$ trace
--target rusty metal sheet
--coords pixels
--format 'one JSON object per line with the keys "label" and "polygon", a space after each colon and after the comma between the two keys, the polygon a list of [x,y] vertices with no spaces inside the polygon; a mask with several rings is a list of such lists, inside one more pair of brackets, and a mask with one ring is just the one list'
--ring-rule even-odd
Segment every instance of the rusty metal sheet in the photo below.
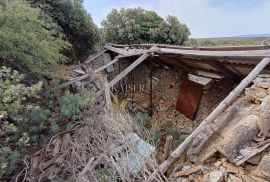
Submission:
{"label": "rusty metal sheet", "polygon": [[192,120],[194,119],[197,108],[200,102],[203,91],[204,86],[198,83],[188,80],[184,80],[181,86],[180,87],[180,91],[177,103],[175,108],[188,118]]}

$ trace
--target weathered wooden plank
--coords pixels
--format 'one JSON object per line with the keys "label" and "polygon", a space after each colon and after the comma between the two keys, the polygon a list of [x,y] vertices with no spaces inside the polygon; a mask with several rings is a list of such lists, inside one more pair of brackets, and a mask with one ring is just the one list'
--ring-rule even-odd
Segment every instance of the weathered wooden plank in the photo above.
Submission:
{"label": "weathered wooden plank", "polygon": [[108,108],[110,108],[112,105],[112,101],[110,95],[110,89],[108,85],[108,82],[107,77],[102,78],[104,79],[104,83],[105,93],[106,103]]}
{"label": "weathered wooden plank", "polygon": [[221,73],[217,71],[207,69],[203,68],[201,68],[193,66],[187,65],[185,62],[171,59],[166,59],[165,61],[164,56],[161,60],[164,62],[165,62],[169,64],[175,65],[181,68],[188,73],[198,74],[196,75],[200,76],[207,75],[209,76],[205,76],[203,77],[208,77],[216,79],[221,78]]}
{"label": "weathered wooden plank", "polygon": [[95,73],[97,73],[101,71],[114,64],[120,60],[117,58],[114,59],[114,60],[105,65],[101,67],[96,70],[95,69]]}
{"label": "weathered wooden plank", "polygon": [[[270,57],[270,45],[248,46],[241,46],[213,47],[186,47],[167,45],[157,45],[160,49],[160,53],[163,54],[179,54],[188,58],[209,58],[231,59],[244,60],[248,61],[253,60],[261,60],[265,57]],[[150,44],[146,45],[137,45],[137,47],[144,48],[148,48],[152,46],[153,46],[153,44]],[[120,46],[114,47],[116,45],[110,45],[111,48],[115,48],[117,50],[122,50],[124,49]],[[133,52],[134,48],[130,48],[128,52]],[[145,49],[141,49],[142,52]],[[132,45],[130,46],[135,47],[136,45],[134,46]],[[140,49],[136,49],[137,51]]]}
{"label": "weathered wooden plank", "polygon": [[[124,77],[135,68],[146,59],[150,56],[150,53],[146,53],[141,56],[134,62],[128,67],[118,75],[109,83],[109,87],[111,87],[121,80]],[[155,46],[150,49],[151,50],[153,50],[157,48]]]}
{"label": "weathered wooden plank", "polygon": [[142,55],[142,53],[133,53],[135,54],[122,55],[118,56],[112,61],[105,65],[101,67],[96,70],[95,69],[95,73],[97,73],[103,70],[119,61],[120,59],[134,56]]}
{"label": "weathered wooden plank", "polygon": [[160,48],[159,52],[157,53],[162,54],[173,54],[180,55],[184,56],[188,58],[198,58],[209,59],[213,58],[218,59],[225,59],[246,60],[246,61],[253,60],[260,60],[266,57],[270,57],[270,50],[259,50],[239,51],[211,51],[191,50],[184,50],[176,49],[164,48]]}
{"label": "weathered wooden plank", "polygon": [[241,76],[229,69],[221,63],[218,61],[207,61],[207,63],[219,71],[223,73],[228,76],[235,77],[239,79],[241,79]]}
{"label": "weathered wooden plank", "polygon": [[131,71],[146,59],[151,55],[149,53],[145,53],[147,54],[144,54],[134,62],[128,67],[117,76],[109,83],[109,87],[111,87],[121,80],[124,77]]}
{"label": "weathered wooden plank", "polygon": [[173,138],[170,134],[168,137],[167,135],[165,147],[164,149],[163,160],[164,162],[169,156],[171,151],[171,147],[173,139]]}
{"label": "weathered wooden plank", "polygon": [[[270,45],[257,45],[239,46],[221,46],[203,47],[190,47],[173,45],[159,44],[157,44],[158,47],[163,48],[169,48],[187,50],[195,50],[212,51],[234,51],[251,50],[261,50],[270,49]],[[155,44],[133,44],[129,46],[136,47],[150,48]],[[121,48],[122,47],[126,47],[129,45],[118,45],[112,44],[113,46]]]}
{"label": "weathered wooden plank", "polygon": [[[111,57],[109,53],[105,53],[104,55],[103,53],[103,57],[104,65],[105,65],[109,64],[112,60],[111,61]],[[114,68],[112,64],[108,66],[107,66],[106,70],[107,68],[107,72],[113,72],[114,70]]]}
{"label": "weathered wooden plank", "polygon": [[109,50],[122,55],[126,55],[131,54],[129,52],[125,50],[120,48],[116,48],[109,45],[106,45],[103,47]]}
{"label": "weathered wooden plank", "polygon": [[[92,77],[92,74],[90,73],[88,73],[82,76],[78,77],[77,77],[67,82],[63,83],[61,87],[69,86],[70,85],[76,82],[84,80],[89,78],[90,77]],[[92,78],[90,78],[90,80],[94,79]]]}
{"label": "weathered wooden plank", "polygon": [[102,51],[95,56],[91,58],[90,56],[85,62],[85,64],[88,64],[95,60],[106,52],[108,50],[104,50]]}
{"label": "weathered wooden plank", "polygon": [[204,167],[201,165],[195,165],[197,166],[193,166],[189,168],[175,173],[174,176],[175,177],[187,176],[199,171]]}
{"label": "weathered wooden plank", "polygon": [[270,143],[268,143],[263,146],[259,148],[255,148],[252,152],[251,154],[250,154],[246,157],[240,160],[235,163],[236,166],[240,166],[241,165],[249,159],[262,152],[267,149],[270,145]]}
{"label": "weathered wooden plank", "polygon": [[[244,68],[251,69],[255,68],[256,65],[242,64],[233,63],[227,62],[226,62],[221,63],[225,66],[227,66],[237,68]],[[264,70],[270,70],[270,65],[267,65]]]}
{"label": "weathered wooden plank", "polygon": [[143,51],[145,52],[131,53],[130,53],[126,55],[120,55],[116,57],[120,59],[122,58],[125,58],[135,56],[139,56],[145,53],[150,52],[152,51]]}

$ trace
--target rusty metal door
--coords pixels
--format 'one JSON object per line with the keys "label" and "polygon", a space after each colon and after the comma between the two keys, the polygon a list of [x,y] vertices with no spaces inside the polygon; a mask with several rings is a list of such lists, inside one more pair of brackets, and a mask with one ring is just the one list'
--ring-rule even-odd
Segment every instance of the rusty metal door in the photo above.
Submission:
{"label": "rusty metal door", "polygon": [[192,120],[194,119],[196,111],[201,99],[201,97],[203,93],[203,88],[204,86],[198,83],[188,80],[184,80],[181,86],[180,87],[180,91],[178,99],[176,106],[176,109],[179,111],[188,118]]}

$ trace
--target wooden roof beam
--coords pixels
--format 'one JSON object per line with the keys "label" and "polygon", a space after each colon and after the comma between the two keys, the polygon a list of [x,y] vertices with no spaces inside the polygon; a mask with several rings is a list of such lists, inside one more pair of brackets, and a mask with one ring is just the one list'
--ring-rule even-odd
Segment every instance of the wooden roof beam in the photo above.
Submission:
{"label": "wooden roof beam", "polygon": [[181,62],[181,63],[177,61],[171,59],[159,58],[158,59],[158,60],[166,64],[170,65],[171,64],[181,68],[182,69],[187,72],[189,71],[188,65],[184,64],[186,63]]}
{"label": "wooden roof beam", "polygon": [[103,70],[119,61],[121,59],[129,57],[141,55],[143,53],[136,53],[132,54],[124,55],[117,56],[114,60],[103,66],[95,70],[95,73],[97,73]]}
{"label": "wooden roof beam", "polygon": [[265,57],[270,57],[270,51],[269,49],[263,50],[240,51],[212,51],[192,50],[184,50],[168,48],[160,48],[157,52],[158,54],[169,55],[178,55],[179,57],[203,59],[224,59],[245,60],[247,63],[251,61],[258,61],[264,58]]}
{"label": "wooden roof beam", "polygon": [[171,69],[175,68],[175,65],[173,65],[169,64],[162,60],[157,56],[155,56],[153,62],[155,62],[155,63],[164,67],[167,69],[169,69],[167,68]]}
{"label": "wooden roof beam", "polygon": [[131,54],[126,50],[121,48],[117,48],[113,47],[112,46],[107,44],[107,45],[104,46],[105,49],[106,47],[106,49],[119,54],[122,55],[126,55]]}
{"label": "wooden roof beam", "polygon": [[[121,80],[123,78],[130,72],[146,59],[150,56],[150,53],[146,52],[148,53],[145,53],[141,56],[134,62],[128,67],[113,79],[108,85],[110,87],[111,87]],[[158,48],[155,46],[153,46],[150,50],[151,51],[153,51]]]}
{"label": "wooden roof beam", "polygon": [[[269,44],[261,45],[256,45],[238,46],[213,46],[209,47],[205,46],[195,46],[189,47],[176,45],[156,44],[161,48],[167,48],[176,49],[189,50],[193,50],[212,51],[240,51],[257,50],[261,50],[270,49],[270,45]],[[139,47],[146,48],[150,48],[155,44],[136,44],[126,45],[112,44],[110,43],[111,46],[120,48],[127,47]]]}
{"label": "wooden roof beam", "polygon": [[218,61],[216,60],[210,60],[208,61],[207,62],[207,63],[216,69],[228,76],[238,78],[236,79],[242,80],[242,76],[234,72],[228,68]]}
{"label": "wooden roof beam", "polygon": [[[236,63],[225,62],[221,63],[226,66],[240,68],[245,68],[252,69],[256,67],[256,65],[252,65],[242,64],[238,63],[240,64]],[[269,65],[267,66],[266,66],[264,70],[270,70],[270,65]]]}
{"label": "wooden roof beam", "polygon": [[215,74],[219,76],[221,75],[219,74],[223,72],[218,72],[216,71],[203,68],[194,67],[189,65],[188,65],[182,61],[180,61],[172,59],[166,59],[163,57],[161,58],[159,58],[163,61],[169,63],[167,64],[172,64],[177,66],[183,69],[185,70],[183,71],[190,72],[196,72],[196,70],[202,71],[204,72],[208,72],[212,74]]}
{"label": "wooden roof beam", "polygon": [[[214,79],[219,79],[223,77],[224,76],[220,74],[222,73],[216,71],[204,69],[202,68],[193,67],[185,64],[185,63],[178,61],[173,61],[170,63],[184,70],[185,72],[190,73],[195,75],[204,77]],[[169,62],[164,60],[163,60],[165,62]]]}
{"label": "wooden roof beam", "polygon": [[87,58],[87,61],[86,59],[85,64],[88,64],[95,60],[106,52],[108,50],[104,50],[102,51],[95,56],[91,58],[92,57]]}

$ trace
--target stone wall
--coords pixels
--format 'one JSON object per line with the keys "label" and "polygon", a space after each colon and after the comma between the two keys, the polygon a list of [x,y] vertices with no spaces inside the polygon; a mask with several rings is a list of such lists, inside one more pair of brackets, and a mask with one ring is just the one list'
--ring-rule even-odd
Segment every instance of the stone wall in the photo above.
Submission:
{"label": "stone wall", "polygon": [[[204,119],[209,115],[212,111],[230,92],[234,88],[235,83],[232,79],[226,78],[216,81],[214,80],[206,86],[200,103],[194,121],[189,120],[175,109],[180,89],[181,82],[187,78],[187,74],[183,72],[183,70],[174,68],[172,69],[166,69],[163,65],[158,65],[152,62],[152,73],[153,79],[152,83],[153,113],[152,117],[156,124],[152,125],[154,130],[160,130],[163,125],[168,125],[177,131],[186,130],[191,131]],[[115,86],[116,90],[114,90],[115,95],[118,95],[119,99],[121,100],[125,99],[138,106],[149,112],[151,108],[150,105],[150,59],[147,59],[130,73]],[[118,62],[114,66],[114,72],[108,73],[108,80],[111,80],[131,64],[134,60],[126,59],[120,61],[120,67]],[[96,69],[103,65],[102,57],[92,66]],[[126,90],[126,85],[132,85],[135,84],[135,91],[132,91],[130,88]],[[118,85],[122,85],[122,88]]]}

